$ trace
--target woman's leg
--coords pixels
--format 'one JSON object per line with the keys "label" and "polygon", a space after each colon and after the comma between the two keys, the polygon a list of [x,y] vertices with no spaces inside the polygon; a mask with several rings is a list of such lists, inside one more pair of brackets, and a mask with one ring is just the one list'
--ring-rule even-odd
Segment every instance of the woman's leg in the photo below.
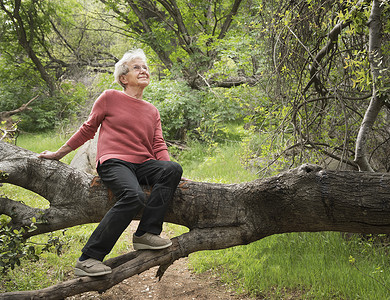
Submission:
{"label": "woman's leg", "polygon": [[149,160],[137,167],[137,177],[140,183],[152,186],[152,192],[146,203],[137,232],[146,232],[158,235],[161,233],[166,210],[180,181],[183,172],[181,166],[177,163],[170,161]]}
{"label": "woman's leg", "polygon": [[104,183],[114,194],[117,200],[113,207],[109,210],[99,224],[82,250],[83,254],[101,261],[110,252],[122,233],[127,227],[142,207],[141,203],[145,201],[145,196],[139,184],[135,174],[135,165],[116,159],[110,159],[98,167],[98,172],[100,177]]}

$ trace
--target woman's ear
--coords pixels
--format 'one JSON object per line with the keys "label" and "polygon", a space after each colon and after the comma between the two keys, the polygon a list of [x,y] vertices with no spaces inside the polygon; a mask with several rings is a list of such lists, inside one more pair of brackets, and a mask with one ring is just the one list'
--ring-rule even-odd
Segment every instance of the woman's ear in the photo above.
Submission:
{"label": "woman's ear", "polygon": [[123,85],[125,85],[129,82],[128,81],[125,75],[120,75],[119,80]]}

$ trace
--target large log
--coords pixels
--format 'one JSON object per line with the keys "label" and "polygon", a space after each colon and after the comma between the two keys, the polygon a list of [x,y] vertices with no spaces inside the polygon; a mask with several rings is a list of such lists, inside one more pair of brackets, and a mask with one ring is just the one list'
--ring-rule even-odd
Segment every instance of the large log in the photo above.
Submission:
{"label": "large log", "polygon": [[[362,233],[390,233],[390,174],[348,171],[329,171],[314,165],[306,164],[270,178],[239,184],[219,184],[187,181],[181,182],[166,216],[166,221],[188,227],[191,231],[173,239],[173,244],[170,248],[159,251],[143,251],[133,252],[105,262],[113,268],[113,273],[104,277],[94,278],[85,277],[68,281],[42,290],[0,294],[0,299],[57,299],[91,290],[103,291],[131,276],[158,265],[161,276],[172,262],[193,252],[208,249],[212,250],[247,244],[270,235],[291,232],[340,231]],[[18,227],[29,224],[32,217],[41,220],[33,234],[38,234],[85,223],[98,222],[115,201],[111,194],[100,182],[97,177],[79,171],[61,162],[39,159],[37,154],[10,144],[0,142],[0,182],[14,184],[40,194],[50,202],[50,207],[46,209],[32,208],[11,199],[1,199],[0,214],[12,216],[12,225]]]}

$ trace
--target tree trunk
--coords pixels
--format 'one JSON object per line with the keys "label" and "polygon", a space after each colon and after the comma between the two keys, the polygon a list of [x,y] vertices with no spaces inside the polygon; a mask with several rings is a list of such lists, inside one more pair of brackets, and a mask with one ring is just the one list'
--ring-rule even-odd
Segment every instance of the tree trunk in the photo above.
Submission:
{"label": "tree trunk", "polygon": [[[37,39],[37,36],[41,34],[40,32],[36,32],[37,28],[36,20],[33,12],[28,9],[28,13],[22,11],[27,8],[24,8],[21,0],[15,0],[13,10],[11,11],[13,5],[7,5],[1,1],[0,6],[1,10],[8,16],[10,22],[12,22],[16,32],[19,44],[25,51],[28,56],[31,60],[39,72],[42,78],[46,83],[49,89],[50,95],[54,94],[56,90],[56,86],[54,82],[49,74],[46,70],[41,60],[35,51],[33,46]],[[29,15],[27,21],[22,18],[23,14]]]}
{"label": "tree trunk", "polygon": [[384,95],[381,96],[378,89],[378,83],[381,73],[385,68],[383,65],[383,60],[381,48],[382,36],[381,13],[381,6],[380,1],[374,0],[372,4],[372,8],[369,20],[369,58],[373,84],[372,97],[368,108],[367,109],[357,137],[355,151],[355,161],[358,165],[361,171],[374,171],[370,165],[367,155],[366,147],[368,138],[378,115],[385,102]]}
{"label": "tree trunk", "polygon": [[[113,274],[96,278],[85,277],[68,281],[37,291],[16,292],[1,294],[0,299],[58,299],[92,290],[103,291],[129,277],[159,265],[159,277],[176,260],[197,251],[208,249],[212,250],[247,244],[271,235],[290,232],[340,231],[362,233],[390,233],[390,174],[370,173],[347,171],[329,171],[316,166],[307,164],[274,177],[240,184],[218,184],[186,181],[181,182],[166,216],[165,221],[188,227],[191,231],[173,239],[173,244],[170,248],[159,251],[137,251],[106,261],[113,269]],[[34,235],[76,225],[99,221],[115,200],[109,192],[96,177],[76,170],[60,162],[36,158],[37,154],[10,144],[0,142],[0,181],[24,187],[41,195],[50,202],[50,208],[44,209],[32,208],[13,200],[2,198],[0,204],[0,214],[12,216],[12,225],[18,227],[29,224],[32,216],[41,221]]]}

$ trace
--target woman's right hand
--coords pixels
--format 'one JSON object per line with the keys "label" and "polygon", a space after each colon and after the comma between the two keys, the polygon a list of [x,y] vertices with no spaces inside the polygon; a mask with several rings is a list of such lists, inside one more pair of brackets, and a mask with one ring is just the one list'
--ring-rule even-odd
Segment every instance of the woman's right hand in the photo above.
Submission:
{"label": "woman's right hand", "polygon": [[59,160],[66,155],[72,151],[72,148],[66,144],[65,143],[62,147],[55,152],[50,151],[46,150],[42,152],[38,155],[38,158],[42,158],[54,160]]}
{"label": "woman's right hand", "polygon": [[57,152],[58,151],[54,152],[46,150],[42,152],[38,155],[38,158],[42,158],[54,160],[58,160],[62,158],[61,156],[60,158]]}

